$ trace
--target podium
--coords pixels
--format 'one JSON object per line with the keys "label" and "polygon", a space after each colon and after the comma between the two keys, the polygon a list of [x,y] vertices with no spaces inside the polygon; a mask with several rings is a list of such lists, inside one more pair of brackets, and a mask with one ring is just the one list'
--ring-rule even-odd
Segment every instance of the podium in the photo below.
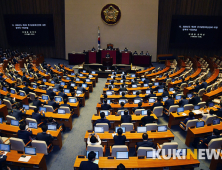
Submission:
{"label": "podium", "polygon": [[102,59],[102,63],[104,67],[107,67],[107,69],[113,65],[113,58],[109,57],[111,58],[104,58]]}
{"label": "podium", "polygon": [[103,58],[106,58],[106,54],[108,53],[111,55],[109,56],[113,58],[113,64],[116,64],[116,50],[102,50],[101,53],[101,63],[103,63]]}

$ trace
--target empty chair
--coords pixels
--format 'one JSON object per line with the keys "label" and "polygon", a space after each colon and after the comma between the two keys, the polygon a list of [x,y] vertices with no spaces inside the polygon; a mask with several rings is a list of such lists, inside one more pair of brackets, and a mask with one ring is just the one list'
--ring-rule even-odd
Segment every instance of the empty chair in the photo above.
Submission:
{"label": "empty chair", "polygon": [[169,109],[168,116],[169,116],[171,112],[176,112],[177,110],[178,107],[179,109],[179,105],[172,105],[172,107],[171,105]]}
{"label": "empty chair", "polygon": [[163,115],[163,106],[156,106],[158,107],[154,107],[153,111],[153,115],[154,114],[158,117],[159,117]]}
{"label": "empty chair", "polygon": [[[36,149],[36,153],[42,153],[46,155],[52,151],[53,147],[50,146],[52,145],[51,143],[48,147],[45,141],[37,140],[33,140],[32,143],[32,147],[35,147]],[[49,149],[50,147],[50,151]]]}
{"label": "empty chair", "polygon": [[59,101],[63,101],[63,97],[59,96],[54,96],[55,102],[58,97],[59,99]]}
{"label": "empty chair", "polygon": [[26,96],[26,92],[22,90],[20,90],[18,91],[24,93],[25,97]]}
{"label": "empty chair", "polygon": [[144,125],[146,126],[146,130],[149,131],[156,131],[157,129],[157,123],[151,123]]}
{"label": "empty chair", "polygon": [[70,113],[70,108],[69,107],[61,106],[58,108],[61,109],[65,110],[65,113]]}
{"label": "empty chair", "polygon": [[109,127],[108,123],[98,123],[97,122],[96,127],[103,127],[104,129],[104,131],[109,131]]}
{"label": "empty chair", "polygon": [[[187,131],[189,127],[195,127],[197,122],[199,121],[198,119],[189,120],[187,121],[186,125],[183,124],[183,122],[181,122],[180,126],[183,130]],[[182,124],[182,125],[181,125]],[[183,125],[183,126],[182,125]]]}
{"label": "empty chair", "polygon": [[[173,149],[177,149],[178,147],[178,143],[176,142],[165,142],[167,143],[163,143],[163,145],[159,145],[157,142],[157,145],[158,149],[161,149],[162,154],[165,153],[165,155],[168,155],[168,152],[170,154],[171,153],[172,154],[173,153]],[[171,150],[171,152],[168,151]]]}
{"label": "empty chair", "polygon": [[104,147],[101,145],[88,145],[86,149],[88,151],[98,151],[99,153],[99,157],[103,157],[105,154],[105,147],[106,149],[105,145]]}
{"label": "empty chair", "polygon": [[211,140],[208,144],[208,149],[221,149],[222,143],[222,138],[214,138],[216,139],[211,139]]}
{"label": "empty chair", "polygon": [[26,121],[26,125],[29,125],[29,122],[33,123],[37,123],[36,119],[28,118],[26,118],[25,121]]}
{"label": "empty chair", "polygon": [[26,146],[23,141],[22,139],[12,137],[8,140],[10,140],[11,150],[24,151],[24,147]]}
{"label": "empty chair", "polygon": [[197,104],[201,107],[199,108],[202,108],[206,106],[206,102],[200,102]]}
{"label": "empty chair", "polygon": [[147,152],[147,151],[151,151],[154,149],[151,147],[139,147],[137,151],[137,156],[146,156]]}
{"label": "empty chair", "polygon": [[17,119],[13,116],[7,115],[6,117],[7,123],[11,123],[11,120],[15,120]]}
{"label": "empty chair", "polygon": [[44,105],[45,109],[46,107],[46,112],[53,112],[54,110],[52,106],[48,105]]}
{"label": "empty chair", "polygon": [[184,89],[187,85],[187,83],[182,83],[180,86],[180,91],[183,91]]}
{"label": "empty chair", "polygon": [[121,123],[121,127],[125,127],[126,131],[132,131],[134,128],[133,123]]}
{"label": "empty chair", "polygon": [[217,118],[217,116],[215,115],[208,115],[205,121],[205,124],[213,124],[213,119]]}
{"label": "empty chair", "polygon": [[194,106],[193,104],[188,104],[184,105],[184,110],[193,110]]}
{"label": "empty chair", "polygon": [[[42,94],[41,99],[42,97],[42,100],[49,100],[50,99],[48,95],[46,95]],[[43,99],[45,98],[46,98],[48,99]]]}
{"label": "empty chair", "polygon": [[11,138],[5,137],[1,137],[0,135],[0,144],[9,144],[10,141],[8,140]]}
{"label": "empty chair", "polygon": [[135,112],[135,114],[142,114],[142,111],[146,109],[136,109]]}
{"label": "empty chair", "polygon": [[111,154],[110,152],[111,156],[112,156],[116,157],[116,152],[127,152],[128,151],[128,147],[125,145],[116,145],[112,146],[112,148],[110,150]]}
{"label": "empty chair", "polygon": [[10,101],[5,99],[3,99],[4,103],[5,105],[6,103],[7,109],[8,109],[12,110],[12,105]]}
{"label": "empty chair", "polygon": [[205,89],[203,88],[198,91],[198,96],[201,97],[202,97],[205,91]]}

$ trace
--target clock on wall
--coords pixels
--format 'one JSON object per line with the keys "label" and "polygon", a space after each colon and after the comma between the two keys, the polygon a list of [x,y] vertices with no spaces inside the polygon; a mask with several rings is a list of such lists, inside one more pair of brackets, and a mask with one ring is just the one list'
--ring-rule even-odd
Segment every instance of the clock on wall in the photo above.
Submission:
{"label": "clock on wall", "polygon": [[114,4],[108,4],[104,6],[101,11],[101,17],[104,22],[109,25],[114,25],[118,23],[121,17],[121,12],[118,6]]}

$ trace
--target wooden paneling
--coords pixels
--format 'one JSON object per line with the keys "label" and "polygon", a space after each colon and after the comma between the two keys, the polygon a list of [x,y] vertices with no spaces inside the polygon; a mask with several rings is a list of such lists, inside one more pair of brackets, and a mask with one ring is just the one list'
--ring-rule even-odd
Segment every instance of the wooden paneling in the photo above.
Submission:
{"label": "wooden paneling", "polygon": [[[64,0],[1,0],[0,3],[0,47],[5,48],[18,49],[21,51],[26,51],[31,52],[31,51],[35,54],[42,53],[45,57],[50,58],[60,58],[65,59],[65,31],[64,4]],[[55,46],[29,46],[31,47],[25,46],[10,46],[7,41],[6,31],[5,28],[4,18],[3,15],[6,14],[53,14],[54,26]]]}
{"label": "wooden paneling", "polygon": [[171,21],[172,15],[199,15],[218,16],[222,16],[222,1],[220,0],[159,0],[159,8],[158,29],[158,39],[157,54],[166,54],[183,55],[187,55],[192,57],[195,55],[199,56],[203,56],[205,55],[210,57],[216,54],[217,55],[222,56],[222,49],[217,50],[213,49],[207,49],[175,48],[169,48],[169,42],[171,25]]}

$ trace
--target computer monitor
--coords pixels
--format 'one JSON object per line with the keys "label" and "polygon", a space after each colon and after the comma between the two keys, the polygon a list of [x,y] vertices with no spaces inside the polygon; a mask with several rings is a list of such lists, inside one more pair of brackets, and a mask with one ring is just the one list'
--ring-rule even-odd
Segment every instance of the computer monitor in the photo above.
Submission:
{"label": "computer monitor", "polygon": [[213,102],[209,102],[208,106],[211,107],[215,106],[214,105],[214,103]]}
{"label": "computer monitor", "polygon": [[84,93],[80,90],[76,90],[76,94],[81,94]]}
{"label": "computer monitor", "polygon": [[162,75],[159,75],[159,78],[162,78]]}
{"label": "computer monitor", "polygon": [[77,83],[79,80],[80,82],[80,78],[76,78]]}
{"label": "computer monitor", "polygon": [[213,118],[213,125],[221,124],[220,123],[220,119],[219,118],[215,118],[214,120]]}
{"label": "computer monitor", "polygon": [[48,96],[43,95],[42,98],[42,100],[48,100]]}
{"label": "computer monitor", "polygon": [[2,116],[1,118],[0,116],[0,124],[2,124],[3,120]]}
{"label": "computer monitor", "polygon": [[147,159],[151,159],[155,157],[153,156],[156,156],[155,152],[156,154],[156,150],[154,149],[152,150],[150,150],[146,151],[146,157]]}
{"label": "computer monitor", "polygon": [[119,99],[119,104],[123,102],[124,103],[126,103],[126,100],[124,99]]}
{"label": "computer monitor", "polygon": [[65,86],[65,82],[60,82],[61,87],[62,86]]}
{"label": "computer monitor", "polygon": [[93,76],[94,75],[89,75],[89,78],[92,78]]}
{"label": "computer monitor", "polygon": [[76,103],[76,99],[74,98],[69,98],[69,103]]}
{"label": "computer monitor", "polygon": [[53,88],[53,92],[57,92],[58,90],[55,88]]}
{"label": "computer monitor", "polygon": [[169,91],[174,91],[174,88],[169,88]]}
{"label": "computer monitor", "polygon": [[179,80],[183,79],[181,78],[183,77],[179,77]]}
{"label": "computer monitor", "polygon": [[137,104],[142,101],[139,99],[134,99],[134,103]]}
{"label": "computer monitor", "polygon": [[44,107],[39,107],[39,111],[43,111],[46,112],[46,108]]}
{"label": "computer monitor", "polygon": [[181,95],[177,95],[176,98],[176,100],[180,100],[181,99]]}
{"label": "computer monitor", "polygon": [[63,109],[58,109],[58,114],[65,114],[65,110]]}
{"label": "computer monitor", "polygon": [[25,93],[24,92],[20,92],[20,96],[25,96]]}
{"label": "computer monitor", "polygon": [[199,105],[195,105],[194,108],[194,110],[199,110],[200,108],[200,106]]}
{"label": "computer monitor", "polygon": [[183,149],[176,149],[176,154],[180,156],[187,156],[187,149],[185,148]]}
{"label": "computer monitor", "polygon": [[48,128],[48,130],[58,131],[57,130],[57,125],[55,124],[47,124]]}
{"label": "computer monitor", "polygon": [[29,105],[24,105],[23,103],[23,107],[25,110],[29,110]]}
{"label": "computer monitor", "polygon": [[37,85],[33,85],[33,88],[36,89],[37,87]]}
{"label": "computer monitor", "polygon": [[164,103],[167,99],[168,101],[168,97],[163,97],[163,98]]}
{"label": "computer monitor", "polygon": [[113,74],[111,77],[112,78],[114,78]]}
{"label": "computer monitor", "polygon": [[52,79],[51,84],[55,84],[55,83]]}
{"label": "computer monitor", "polygon": [[47,82],[47,79],[43,79],[43,82]]}
{"label": "computer monitor", "polygon": [[147,110],[142,110],[141,113],[143,115],[147,115]]}
{"label": "computer monitor", "polygon": [[[107,104],[110,104],[111,103],[111,99],[107,99]],[[104,99],[103,102],[104,104]]]}
{"label": "computer monitor", "polygon": [[11,93],[14,94],[15,94],[15,90],[12,90],[11,88]]}
{"label": "computer monitor", "polygon": [[138,126],[137,129],[137,133],[146,133],[147,132],[146,127],[147,126]]}
{"label": "computer monitor", "polygon": [[121,83],[123,83],[123,80],[120,80]]}
{"label": "computer monitor", "polygon": [[204,121],[198,121],[200,122],[196,122],[196,128],[204,127]]}
{"label": "computer monitor", "polygon": [[0,144],[0,150],[3,151],[10,152],[10,145],[8,144]]}
{"label": "computer monitor", "polygon": [[146,78],[141,78],[141,81],[144,81],[145,79]]}
{"label": "computer monitor", "polygon": [[104,112],[106,117],[107,116],[109,115],[109,111],[107,110],[100,110],[100,113]]}
{"label": "computer monitor", "polygon": [[129,159],[129,155],[128,152],[123,152],[117,151],[116,154],[116,159]]}
{"label": "computer monitor", "polygon": [[83,70],[83,73],[86,73],[86,70]]}
{"label": "computer monitor", "polygon": [[131,74],[131,77],[135,77],[135,74]]}
{"label": "computer monitor", "polygon": [[108,95],[112,95],[112,91],[106,91],[107,96]]}
{"label": "computer monitor", "polygon": [[103,127],[99,127],[95,126],[94,128],[94,132],[97,133],[104,133],[104,128]]}
{"label": "computer monitor", "polygon": [[70,77],[66,77],[66,80],[70,80]]}
{"label": "computer monitor", "polygon": [[133,91],[133,95],[136,95],[137,91]]}
{"label": "computer monitor", "polygon": [[124,127],[115,127],[115,133],[117,133],[117,130],[120,128],[124,131],[122,132],[125,133],[126,128]]}
{"label": "computer monitor", "polygon": [[177,112],[184,112],[184,107],[179,107],[178,109],[177,107]]}
{"label": "computer monitor", "polygon": [[159,82],[154,82],[154,86],[159,86]]}
{"label": "computer monitor", "polygon": [[5,87],[3,87],[3,91],[7,91],[7,88]]}
{"label": "computer monitor", "polygon": [[60,97],[55,97],[55,101],[61,102],[62,100],[62,98]]}
{"label": "computer monitor", "polygon": [[[99,159],[99,151],[92,151],[95,152],[96,154],[96,155],[95,159]],[[88,155],[91,151],[86,151],[86,158],[88,158]]]}
{"label": "computer monitor", "polygon": [[189,98],[193,97],[192,96],[192,93],[188,93],[187,96]]}
{"label": "computer monitor", "polygon": [[[86,82],[90,82],[90,79],[88,78],[84,80],[86,80]],[[87,86],[86,85],[86,87],[87,87]]]}
{"label": "computer monitor", "polygon": [[87,86],[87,84],[82,84],[82,87],[86,88]]}
{"label": "computer monitor", "polygon": [[163,93],[164,89],[158,89],[158,93]]}
{"label": "computer monitor", "polygon": [[96,74],[96,72],[94,71],[90,72],[93,74]]}
{"label": "computer monitor", "polygon": [[150,90],[146,90],[146,94],[150,94]]}
{"label": "computer monitor", "polygon": [[15,126],[19,126],[19,121],[17,120],[11,120],[11,125]]}
{"label": "computer monitor", "polygon": [[76,86],[75,83],[71,83],[71,86],[74,87]]}
{"label": "computer monitor", "polygon": [[166,132],[167,130],[167,125],[161,125],[163,126],[158,126],[157,130],[159,131],[157,132]]}
{"label": "computer monitor", "polygon": [[47,90],[47,88],[48,87],[44,86],[43,85],[42,90]]}
{"label": "computer monitor", "polygon": [[190,83],[189,82],[188,87],[191,87],[192,85],[192,83]]}
{"label": "computer monitor", "polygon": [[33,77],[32,73],[31,75],[30,73],[30,77]]}
{"label": "computer monitor", "polygon": [[37,129],[37,123],[35,122],[29,122],[28,127],[31,128]]}
{"label": "computer monitor", "polygon": [[175,79],[172,79],[172,82],[175,82]]}
{"label": "computer monitor", "polygon": [[148,87],[148,84],[144,84],[144,87]]}
{"label": "computer monitor", "polygon": [[83,77],[83,74],[79,74],[80,77]]}
{"label": "computer monitor", "polygon": [[64,89],[64,93],[70,93],[70,89]]}
{"label": "computer monitor", "polygon": [[71,75],[75,75],[75,73],[71,73]]}
{"label": "computer monitor", "polygon": [[137,84],[132,84],[132,88],[137,88]]}
{"label": "computer monitor", "polygon": [[155,99],[154,98],[150,98],[149,101],[149,103],[154,103],[155,101]]}

